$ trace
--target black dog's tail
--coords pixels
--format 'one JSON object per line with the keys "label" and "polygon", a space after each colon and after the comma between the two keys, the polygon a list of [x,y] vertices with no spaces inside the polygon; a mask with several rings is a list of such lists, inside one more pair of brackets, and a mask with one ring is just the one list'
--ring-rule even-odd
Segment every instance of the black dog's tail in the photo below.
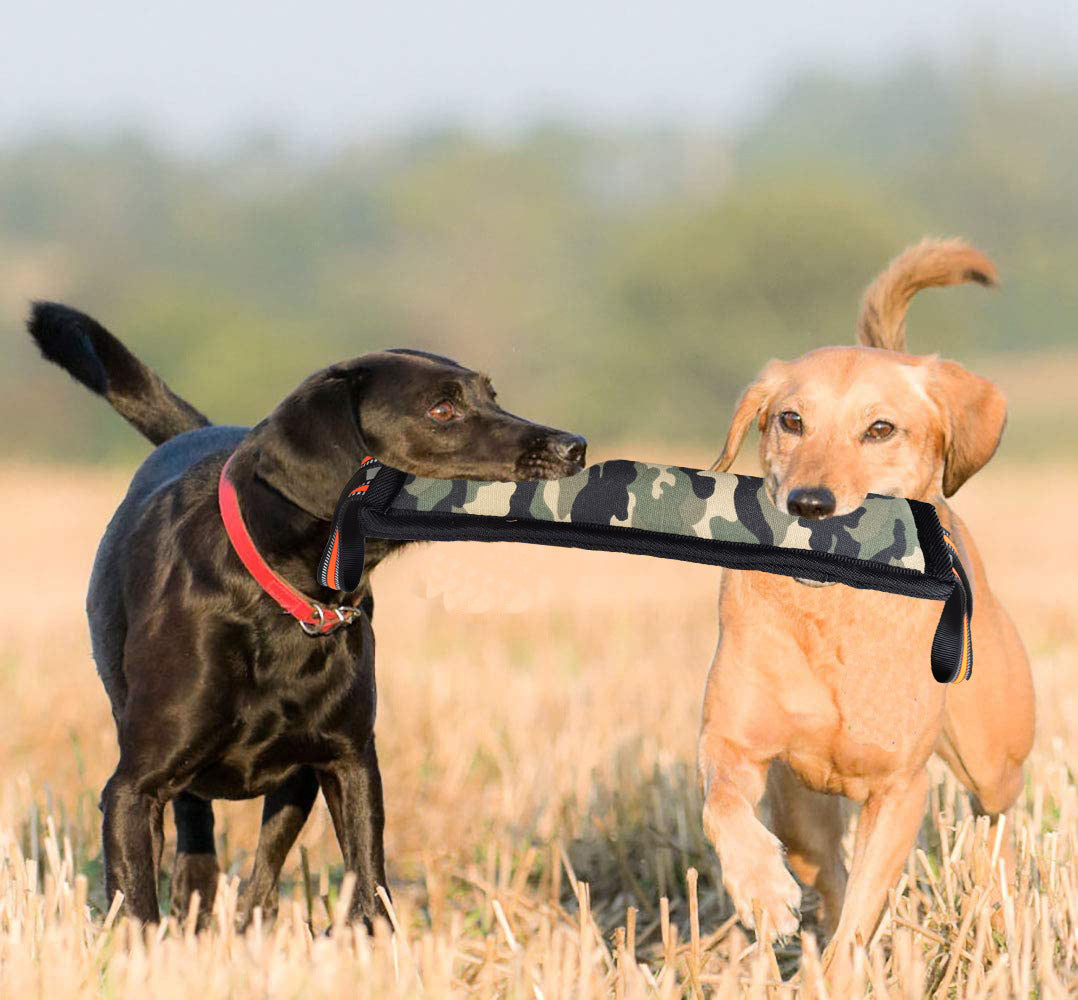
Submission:
{"label": "black dog's tail", "polygon": [[114,409],[154,444],[158,445],[183,432],[210,425],[210,421],[200,412],[172,392],[160,376],[137,358],[115,337],[89,316],[59,303],[35,302],[26,326],[45,358],[57,364],[83,385],[107,399]]}

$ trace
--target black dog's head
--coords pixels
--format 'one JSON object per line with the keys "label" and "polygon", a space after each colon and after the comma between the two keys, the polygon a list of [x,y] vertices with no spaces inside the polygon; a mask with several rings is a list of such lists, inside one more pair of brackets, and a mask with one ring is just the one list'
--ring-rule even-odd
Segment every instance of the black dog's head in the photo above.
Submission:
{"label": "black dog's head", "polygon": [[421,351],[393,350],[364,356],[326,369],[308,378],[256,430],[259,453],[257,472],[280,492],[316,516],[330,519],[340,490],[367,454],[407,473],[431,478],[492,480],[557,479],[583,469],[587,443],[582,437],[528,421],[499,407],[490,379],[449,359]]}
{"label": "black dog's head", "polygon": [[587,443],[582,437],[528,421],[499,407],[490,377],[466,368],[449,359],[420,351],[394,350],[359,360],[364,386],[358,417],[361,435],[373,454],[383,463],[423,477],[498,480],[553,479],[570,475],[583,468]]}

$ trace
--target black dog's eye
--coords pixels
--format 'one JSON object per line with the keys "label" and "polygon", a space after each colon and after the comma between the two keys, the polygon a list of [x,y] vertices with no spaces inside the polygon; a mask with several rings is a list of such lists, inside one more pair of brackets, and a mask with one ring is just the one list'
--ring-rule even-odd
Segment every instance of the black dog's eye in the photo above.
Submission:
{"label": "black dog's eye", "polygon": [[446,399],[431,408],[428,412],[428,416],[434,420],[441,423],[447,423],[458,417],[458,412],[454,405]]}
{"label": "black dog's eye", "polygon": [[779,416],[779,425],[786,431],[790,433],[800,435],[803,430],[802,418],[799,414],[793,411],[783,411]]}
{"label": "black dog's eye", "polygon": [[865,440],[884,440],[890,437],[894,433],[895,427],[891,422],[884,420],[877,420],[865,431]]}

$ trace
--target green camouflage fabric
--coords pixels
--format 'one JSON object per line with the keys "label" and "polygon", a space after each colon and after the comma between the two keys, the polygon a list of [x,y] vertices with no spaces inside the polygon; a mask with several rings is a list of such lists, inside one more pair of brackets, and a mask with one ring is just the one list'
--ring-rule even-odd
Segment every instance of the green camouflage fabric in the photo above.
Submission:
{"label": "green camouflage fabric", "polygon": [[819,520],[806,520],[782,512],[771,503],[760,478],[625,460],[612,460],[588,467],[574,476],[552,481],[495,482],[432,479],[408,476],[388,510],[466,514],[510,520],[522,519],[622,527],[738,543],[761,544],[841,555],[924,572],[925,561],[909,502],[899,498],[870,497],[854,512]]}

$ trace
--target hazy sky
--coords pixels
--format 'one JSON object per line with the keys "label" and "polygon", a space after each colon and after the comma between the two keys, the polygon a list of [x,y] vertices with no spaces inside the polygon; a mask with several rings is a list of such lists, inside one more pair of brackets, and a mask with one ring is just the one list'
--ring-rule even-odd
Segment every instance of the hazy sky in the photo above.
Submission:
{"label": "hazy sky", "polygon": [[824,65],[840,69],[871,69],[920,51],[953,61],[988,45],[1001,57],[1031,65],[1078,65],[1078,0],[1025,0],[1021,3],[853,0],[635,3],[630,0],[421,2],[393,0],[378,4],[316,0],[307,3],[110,0],[56,3],[4,1],[0,63],[0,138],[53,125],[142,124],[170,143],[194,147],[264,126],[322,146],[356,135],[450,117],[498,129],[546,112],[591,120],[629,120],[670,115],[705,122],[728,122],[752,113],[799,67]]}

